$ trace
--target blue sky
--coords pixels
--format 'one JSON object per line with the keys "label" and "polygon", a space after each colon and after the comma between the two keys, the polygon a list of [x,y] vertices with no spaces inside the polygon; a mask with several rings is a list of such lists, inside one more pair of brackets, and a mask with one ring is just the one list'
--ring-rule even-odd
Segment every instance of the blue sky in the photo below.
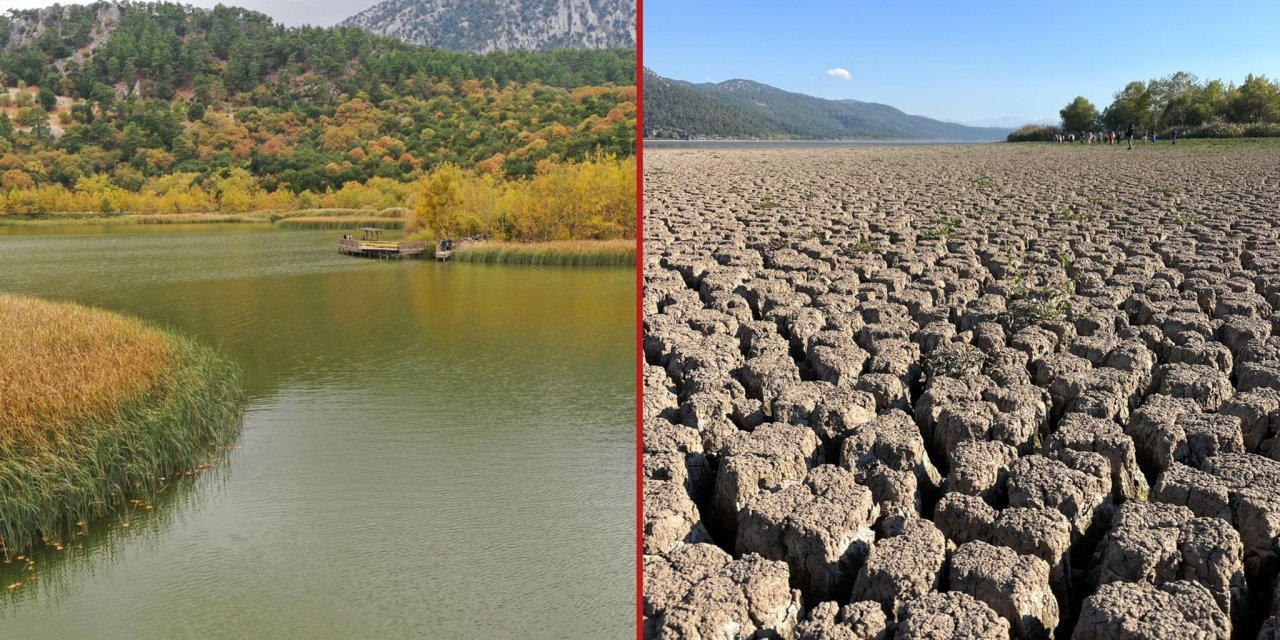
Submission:
{"label": "blue sky", "polygon": [[[909,113],[962,122],[987,124],[991,121],[1057,119],[1058,110],[1079,94],[1103,109],[1114,93],[1130,80],[1147,80],[1185,69],[1201,78],[1241,82],[1247,73],[1280,76],[1280,2],[1091,2],[1018,4],[990,2],[874,2],[723,0],[644,0],[644,64],[661,75],[696,82],[748,78],[788,90],[831,99],[849,98],[890,104]],[[837,69],[848,70],[849,80],[829,73]]]}

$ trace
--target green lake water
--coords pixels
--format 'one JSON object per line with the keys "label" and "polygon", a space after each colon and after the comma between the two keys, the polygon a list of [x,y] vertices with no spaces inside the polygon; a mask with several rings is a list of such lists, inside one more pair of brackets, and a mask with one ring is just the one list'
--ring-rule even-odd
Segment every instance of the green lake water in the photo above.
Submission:
{"label": "green lake water", "polygon": [[122,312],[189,334],[239,363],[246,372],[248,400],[243,432],[225,467],[175,486],[151,510],[137,509],[95,524],[66,551],[33,553],[35,581],[23,560],[0,566],[0,587],[24,580],[22,588],[0,590],[0,639],[87,638],[626,638],[634,636],[634,551],[635,279],[632,270],[510,267],[410,261],[370,261],[338,255],[335,231],[283,231],[251,225],[151,227],[0,227],[0,291],[70,300]]}

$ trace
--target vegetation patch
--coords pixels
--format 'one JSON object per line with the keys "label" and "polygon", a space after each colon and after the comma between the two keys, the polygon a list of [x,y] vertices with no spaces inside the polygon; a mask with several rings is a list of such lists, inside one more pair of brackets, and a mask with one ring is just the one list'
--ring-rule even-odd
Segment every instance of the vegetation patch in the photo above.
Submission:
{"label": "vegetation patch", "polygon": [[405,225],[404,219],[387,218],[372,216],[353,216],[347,217],[325,216],[302,216],[280,219],[274,225],[280,228],[295,229],[356,229],[366,227],[371,227],[383,229],[403,229]]}
{"label": "vegetation patch", "polygon": [[231,445],[239,430],[242,393],[238,368],[185,338],[112,313],[73,304],[0,294],[0,386],[5,400],[0,405],[0,554],[7,558],[41,542],[55,546],[87,521],[105,516],[133,500],[149,500],[176,478],[209,467]]}
{"label": "vegetation patch", "polygon": [[1046,285],[1037,287],[1027,286],[1020,275],[1015,278],[1015,283],[1006,296],[1006,309],[1012,321],[1011,325],[1016,328],[1046,322],[1068,321],[1074,318],[1070,298],[1075,294],[1077,285],[1074,279],[1058,285]]}
{"label": "vegetation patch", "polygon": [[1067,207],[1053,214],[1053,219],[1068,222],[1086,222],[1090,220],[1092,216],[1087,212]]}
{"label": "vegetation patch", "polygon": [[933,221],[930,226],[921,232],[920,236],[924,238],[940,238],[953,236],[959,228],[959,221],[953,218],[945,217]]}
{"label": "vegetation patch", "polygon": [[944,348],[937,349],[925,356],[924,367],[926,372],[930,379],[938,377],[950,377],[960,379],[965,379],[981,374],[986,357],[982,350],[970,344],[964,343],[954,343]]}
{"label": "vegetation patch", "polygon": [[841,250],[842,254],[848,257],[858,257],[856,256],[871,254],[876,252],[875,246],[867,236],[860,236],[858,240],[852,244],[847,246]]}
{"label": "vegetation patch", "polygon": [[1183,226],[1187,226],[1203,224],[1205,220],[1203,216],[1196,215],[1196,214],[1179,213],[1173,215],[1171,218],[1171,222]]}
{"label": "vegetation patch", "polygon": [[635,267],[637,258],[635,242],[630,240],[610,240],[606,241],[562,241],[531,243],[487,242],[464,245],[455,250],[451,259],[456,261],[495,264],[565,266]]}

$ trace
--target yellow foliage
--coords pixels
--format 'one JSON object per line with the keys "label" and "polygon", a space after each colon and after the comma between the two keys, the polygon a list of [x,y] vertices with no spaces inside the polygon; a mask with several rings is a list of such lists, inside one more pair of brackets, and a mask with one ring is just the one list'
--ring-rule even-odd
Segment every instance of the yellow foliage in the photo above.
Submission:
{"label": "yellow foliage", "polygon": [[482,235],[525,242],[535,241],[634,238],[636,219],[636,164],[634,158],[620,160],[612,156],[597,156],[580,163],[558,163],[548,160],[539,162],[536,176],[522,180],[504,180],[489,172],[465,172],[452,165],[444,165],[419,181],[412,202],[412,213],[406,227],[408,233],[430,238],[454,238],[471,235]]}

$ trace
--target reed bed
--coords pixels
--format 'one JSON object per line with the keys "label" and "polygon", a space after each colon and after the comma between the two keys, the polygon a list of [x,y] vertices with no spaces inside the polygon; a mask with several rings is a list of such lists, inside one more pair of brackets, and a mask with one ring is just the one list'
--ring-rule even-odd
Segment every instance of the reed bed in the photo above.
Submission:
{"label": "reed bed", "polygon": [[338,217],[334,216],[306,217],[295,217],[279,219],[274,225],[280,228],[297,229],[356,229],[364,227],[374,227],[382,229],[404,229],[405,221],[401,219],[367,216]]}
{"label": "reed bed", "polygon": [[238,432],[242,396],[239,369],[192,341],[115,314],[78,305],[0,294],[0,399],[0,493],[0,552],[7,556],[42,542],[53,544],[88,521],[105,516],[133,499],[150,498],[174,477],[206,468],[228,449]]}
{"label": "reed bed", "polygon": [[634,267],[636,263],[636,246],[634,240],[604,240],[600,241],[562,241],[531,243],[486,242],[464,245],[455,250],[451,258],[457,261],[496,264],[567,266]]}

